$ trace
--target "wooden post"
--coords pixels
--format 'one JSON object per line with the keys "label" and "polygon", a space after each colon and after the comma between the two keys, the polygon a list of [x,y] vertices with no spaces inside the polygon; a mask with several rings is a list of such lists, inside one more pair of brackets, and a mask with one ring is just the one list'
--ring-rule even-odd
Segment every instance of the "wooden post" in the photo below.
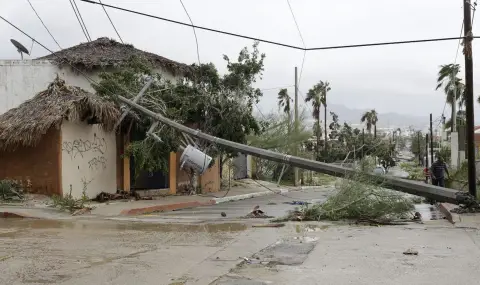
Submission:
{"label": "wooden post", "polygon": [[178,166],[177,159],[177,155],[174,151],[169,154],[169,194],[174,196],[177,192],[177,174]]}

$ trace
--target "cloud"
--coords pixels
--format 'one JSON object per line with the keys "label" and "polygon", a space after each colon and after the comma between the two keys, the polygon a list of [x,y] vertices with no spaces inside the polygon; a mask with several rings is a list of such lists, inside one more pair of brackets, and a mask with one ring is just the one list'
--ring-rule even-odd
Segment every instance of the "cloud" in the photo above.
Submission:
{"label": "cloud", "polygon": [[[432,43],[308,52],[302,72],[300,90],[304,95],[319,79],[331,82],[332,90],[328,97],[331,102],[353,108],[374,108],[381,112],[394,112],[413,115],[433,113],[439,115],[444,105],[444,95],[434,90],[438,66],[454,61],[457,41]],[[385,0],[342,1],[318,0],[291,0],[292,7],[308,47],[458,36],[462,19],[462,3],[455,1],[422,0],[389,1],[387,6]],[[252,0],[236,1],[211,0],[207,1],[183,0],[195,24],[296,45],[302,45],[286,1],[274,0],[256,1]],[[156,53],[171,59],[189,64],[197,61],[195,41],[191,28],[106,8],[123,39],[141,49]],[[30,0],[63,48],[86,41],[69,2],[62,0]],[[259,49],[267,55],[263,80],[257,84],[261,89],[294,84],[294,67],[301,69],[303,52],[262,43]],[[201,61],[215,63],[221,72],[226,69],[221,55],[235,56],[243,46],[251,46],[252,41],[197,30]],[[2,15],[52,49],[58,49],[26,1],[4,0],[2,4]],[[189,22],[179,1],[146,1],[104,0],[103,2],[176,20]],[[92,37],[110,36],[115,39],[116,35],[100,6],[76,1]],[[7,59],[18,58],[16,51],[7,41],[13,37],[30,48],[31,41],[5,23],[0,23],[0,58]],[[260,105],[261,109],[276,109],[276,90],[267,91]],[[39,46],[33,46],[33,56],[37,57],[48,53]],[[458,62],[463,64],[463,58],[460,52]],[[480,90],[480,85],[475,84],[476,90]],[[476,69],[474,74],[480,74],[480,70]]]}

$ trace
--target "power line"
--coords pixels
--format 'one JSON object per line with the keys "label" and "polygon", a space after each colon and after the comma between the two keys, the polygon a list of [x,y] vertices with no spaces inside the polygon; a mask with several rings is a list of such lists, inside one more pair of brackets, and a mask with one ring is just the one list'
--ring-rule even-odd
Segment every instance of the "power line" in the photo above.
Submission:
{"label": "power line", "polygon": [[[124,43],[123,40],[120,35],[114,24],[107,11],[105,7],[105,6],[102,5],[102,7],[111,24],[117,35],[122,43],[122,44]],[[99,3],[102,3],[101,0],[99,0]]]}
{"label": "power line", "polygon": [[297,21],[294,13],[289,0],[286,0],[290,11],[295,24],[301,40],[304,48],[303,56],[302,61],[299,78],[298,79],[298,84],[299,86],[302,78],[305,60],[307,48],[302,34]]}
{"label": "power line", "polygon": [[195,39],[196,45],[196,49],[198,61],[199,66],[200,68],[201,63],[200,59],[199,48],[198,40],[195,28],[192,20],[182,0],[180,0],[180,2],[186,14],[189,19],[192,26],[193,31]]}
{"label": "power line", "polygon": [[50,31],[41,18],[33,6],[30,0],[27,0],[30,6],[36,15],[38,19],[39,19],[46,30],[49,34],[60,49],[61,50],[62,48],[57,41]]}
{"label": "power line", "polygon": [[81,21],[85,29],[86,33],[88,36],[89,41],[91,41],[91,38],[89,33],[82,16],[80,11],[77,5],[75,0],[72,0],[74,5],[75,5],[75,7],[77,11]]}
{"label": "power line", "polygon": [[89,41],[90,41],[81,22],[74,5],[73,4],[72,0],[69,0],[69,1],[74,12],[79,24],[80,24],[82,31],[85,36],[88,42]]}
{"label": "power line", "polygon": [[[92,4],[101,5],[111,8],[123,11],[164,21],[194,28],[227,35],[262,42],[294,49],[307,51],[326,50],[334,49],[355,48],[361,47],[382,46],[388,45],[407,44],[415,43],[434,42],[454,40],[460,39],[464,39],[466,37],[456,37],[436,38],[416,40],[397,41],[389,42],[382,42],[363,44],[343,45],[335,46],[331,46],[311,48],[306,48],[278,42],[243,35],[200,26],[190,24],[153,15],[124,8],[107,4],[103,4],[89,0],[80,0],[80,1]],[[475,38],[480,38],[478,37],[472,37]]]}

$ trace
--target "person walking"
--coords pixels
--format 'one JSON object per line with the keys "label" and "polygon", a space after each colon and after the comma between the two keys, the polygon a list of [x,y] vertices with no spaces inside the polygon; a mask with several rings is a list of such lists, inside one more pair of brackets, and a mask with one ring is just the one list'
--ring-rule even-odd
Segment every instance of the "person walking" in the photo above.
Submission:
{"label": "person walking", "polygon": [[448,178],[450,176],[449,172],[446,164],[443,159],[439,154],[436,161],[431,165],[430,170],[431,177],[432,181],[432,184],[441,187],[445,187],[445,174],[446,172]]}

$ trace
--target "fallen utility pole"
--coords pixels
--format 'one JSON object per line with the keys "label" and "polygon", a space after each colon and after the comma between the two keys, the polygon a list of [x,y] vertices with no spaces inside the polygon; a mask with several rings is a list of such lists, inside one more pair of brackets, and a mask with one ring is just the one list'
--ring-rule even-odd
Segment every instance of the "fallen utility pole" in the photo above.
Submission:
{"label": "fallen utility pole", "polygon": [[[466,128],[467,146],[468,176],[468,186],[469,192],[473,197],[477,197],[476,184],[476,169],[475,152],[474,129],[474,103],[473,80],[472,40],[473,38],[471,13],[472,5],[470,0],[464,0],[464,46],[465,68],[465,84],[466,106]],[[456,117],[456,114],[452,115]]]}
{"label": "fallen utility pole", "polygon": [[[331,164],[321,162],[275,152],[238,143],[215,137],[187,127],[183,125],[151,111],[144,107],[121,96],[117,96],[119,100],[145,115],[150,117],[181,132],[186,133],[200,139],[229,148],[242,153],[277,162],[338,177],[344,177],[359,173],[358,171]],[[390,176],[381,176],[364,173],[372,182],[372,183],[383,187],[432,199],[438,201],[459,204],[465,204],[465,201],[470,202],[472,198],[464,193],[456,190],[435,186],[423,183]]]}

